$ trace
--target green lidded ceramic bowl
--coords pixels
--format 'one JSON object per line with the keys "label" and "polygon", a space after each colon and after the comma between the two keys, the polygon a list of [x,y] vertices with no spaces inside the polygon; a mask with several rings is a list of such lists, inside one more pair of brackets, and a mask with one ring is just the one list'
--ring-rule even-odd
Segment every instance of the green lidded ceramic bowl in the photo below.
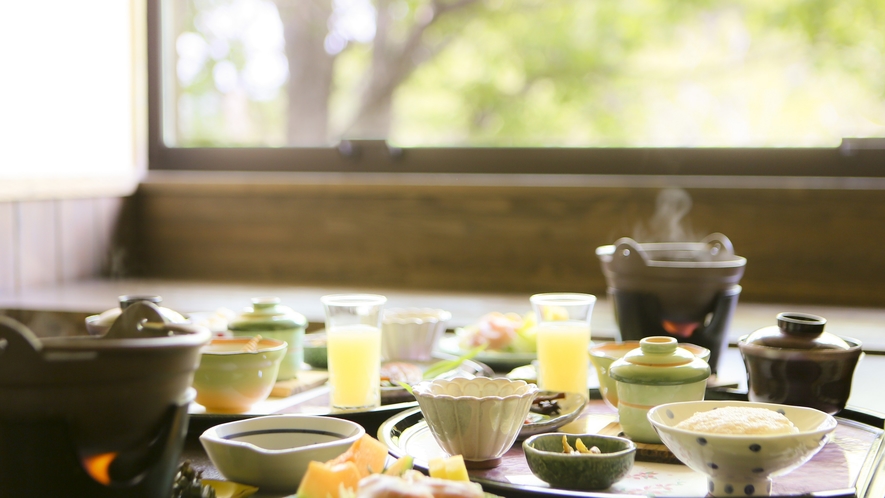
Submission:
{"label": "green lidded ceramic bowl", "polygon": [[287,351],[280,365],[277,380],[288,380],[296,377],[304,360],[303,343],[307,321],[305,317],[291,308],[280,304],[281,300],[276,297],[259,297],[251,299],[253,306],[248,308],[228,324],[228,330],[232,332],[235,337],[252,337],[256,335],[286,342],[288,346]]}
{"label": "green lidded ceramic bowl", "polygon": [[[624,438],[591,434],[577,434],[549,433],[532,436],[523,442],[523,449],[529,468],[535,476],[546,482],[553,488],[588,491],[606,489],[626,475],[633,467],[636,449],[634,443]],[[597,454],[567,454],[563,452],[562,436],[565,436],[570,446],[575,449],[577,438],[588,448],[595,446],[601,451]]]}
{"label": "green lidded ceramic bowl", "polygon": [[[616,410],[618,405],[617,382],[609,376],[610,367],[613,363],[630,352],[640,347],[640,341],[625,341],[621,342],[613,342],[599,343],[590,348],[590,359],[596,371],[600,386],[600,394],[607,405]],[[685,348],[704,361],[708,362],[712,352],[704,347],[688,343],[680,343],[679,347]]]}
{"label": "green lidded ceramic bowl", "polygon": [[631,351],[611,365],[610,375],[617,385],[619,422],[625,435],[633,441],[645,443],[661,444],[661,440],[647,419],[648,410],[660,404],[682,401],[699,401],[704,399],[707,378],[712,374],[709,364],[685,348],[680,347],[675,338],[663,336],[652,336],[641,339],[639,348]]}

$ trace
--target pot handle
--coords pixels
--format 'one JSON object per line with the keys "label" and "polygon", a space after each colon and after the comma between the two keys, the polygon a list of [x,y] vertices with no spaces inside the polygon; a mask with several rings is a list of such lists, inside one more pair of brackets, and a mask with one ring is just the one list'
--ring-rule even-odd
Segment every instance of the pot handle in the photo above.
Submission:
{"label": "pot handle", "polygon": [[155,304],[142,300],[131,302],[120,314],[104,337],[114,339],[122,339],[143,337],[160,336],[165,335],[164,332],[153,327],[142,327],[145,322],[162,324],[167,322],[166,321]]}
{"label": "pot handle", "polygon": [[8,373],[19,376],[40,366],[43,362],[41,354],[42,344],[38,337],[27,327],[19,322],[6,316],[0,316],[0,373]]}
{"label": "pot handle", "polygon": [[624,270],[644,268],[648,266],[648,257],[645,252],[638,243],[631,238],[627,237],[622,237],[615,242],[614,247],[614,251],[612,255],[611,266],[616,272],[623,272]]}
{"label": "pot handle", "polygon": [[730,239],[721,233],[712,233],[700,241],[705,245],[712,260],[730,260],[734,259],[734,250]]}

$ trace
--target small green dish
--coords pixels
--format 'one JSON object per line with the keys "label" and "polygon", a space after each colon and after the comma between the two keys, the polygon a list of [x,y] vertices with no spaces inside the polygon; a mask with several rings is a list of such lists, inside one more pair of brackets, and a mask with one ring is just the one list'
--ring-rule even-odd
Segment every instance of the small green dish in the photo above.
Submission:
{"label": "small green dish", "polygon": [[[553,488],[584,491],[606,489],[626,475],[633,467],[636,449],[633,442],[625,438],[592,434],[577,434],[549,433],[532,436],[523,442],[523,448],[528,465],[534,475],[547,483]],[[562,440],[565,435],[570,446],[575,449],[577,439],[581,440],[587,448],[597,447],[602,452],[597,454],[564,453]]]}
{"label": "small green dish", "polygon": [[327,356],[327,350],[326,333],[309,333],[304,336],[304,362],[316,369],[328,369]]}

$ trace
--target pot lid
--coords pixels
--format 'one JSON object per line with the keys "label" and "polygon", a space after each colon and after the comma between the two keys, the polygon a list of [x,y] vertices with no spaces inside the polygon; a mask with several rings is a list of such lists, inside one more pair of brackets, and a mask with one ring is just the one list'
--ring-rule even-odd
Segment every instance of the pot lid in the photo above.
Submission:
{"label": "pot lid", "polygon": [[247,307],[244,312],[228,323],[228,329],[232,331],[252,332],[294,329],[306,327],[307,321],[305,317],[291,308],[282,304],[279,297],[257,297],[251,299],[253,307]]}
{"label": "pot lid", "polygon": [[640,347],[629,352],[622,358],[615,361],[610,368],[610,375],[614,380],[631,384],[670,385],[686,384],[702,381],[708,378],[711,373],[711,368],[707,363],[686,349],[679,347],[676,338],[662,336],[653,336],[640,339]]}
{"label": "pot lid", "polygon": [[846,350],[853,347],[840,337],[824,331],[826,319],[817,315],[795,312],[785,312],[777,315],[777,325],[761,328],[740,341],[744,344],[749,344],[763,347],[783,349],[816,350],[827,349]]}
{"label": "pot lid", "polygon": [[170,323],[187,323],[187,319],[178,312],[168,308],[161,307],[162,297],[157,295],[123,295],[118,297],[119,303],[119,307],[110,309],[103,312],[98,315],[97,325],[109,327],[113,325],[124,309],[137,302],[148,302],[155,305],[165,320]]}

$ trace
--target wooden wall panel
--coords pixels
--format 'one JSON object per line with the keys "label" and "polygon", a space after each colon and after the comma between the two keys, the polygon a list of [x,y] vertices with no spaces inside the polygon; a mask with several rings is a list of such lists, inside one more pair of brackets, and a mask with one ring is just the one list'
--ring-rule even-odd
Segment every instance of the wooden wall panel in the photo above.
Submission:
{"label": "wooden wall panel", "polygon": [[98,248],[97,231],[95,211],[95,202],[91,199],[69,199],[56,201],[58,221],[59,277],[60,281],[73,280],[87,277],[95,274],[96,268],[94,261]]}
{"label": "wooden wall panel", "polygon": [[56,285],[61,282],[100,277],[108,272],[108,264],[114,245],[118,243],[114,236],[122,206],[122,198],[98,198],[31,201],[0,203],[0,294],[12,295],[31,288]]}
{"label": "wooden wall panel", "polygon": [[55,201],[27,201],[19,203],[19,223],[20,245],[18,265],[22,288],[46,285],[58,282],[60,275],[59,270],[60,266],[58,240],[58,225]]}
{"label": "wooden wall panel", "polygon": [[119,228],[121,212],[123,208],[123,198],[116,197],[112,198],[100,198],[94,200],[94,205],[96,248],[92,261],[93,275],[99,275],[118,276],[121,272],[120,267],[122,263],[119,242],[116,236]]}
{"label": "wooden wall panel", "polygon": [[[604,294],[606,286],[594,248],[649,230],[661,189],[650,187],[577,187],[384,185],[214,184],[167,184],[160,182],[144,184],[132,202],[139,236],[131,246],[139,275],[160,278],[317,285],[405,288],[448,291],[509,292],[581,291]],[[738,254],[748,258],[742,301],[883,306],[885,302],[885,258],[880,257],[885,240],[885,190],[689,188],[692,206],[683,226],[698,239],[715,231],[730,237]]]}
{"label": "wooden wall panel", "polygon": [[0,203],[0,295],[6,295],[14,293],[18,285],[18,276],[15,264],[17,257],[17,242],[18,238],[16,229],[15,216],[16,204],[9,202]]}

